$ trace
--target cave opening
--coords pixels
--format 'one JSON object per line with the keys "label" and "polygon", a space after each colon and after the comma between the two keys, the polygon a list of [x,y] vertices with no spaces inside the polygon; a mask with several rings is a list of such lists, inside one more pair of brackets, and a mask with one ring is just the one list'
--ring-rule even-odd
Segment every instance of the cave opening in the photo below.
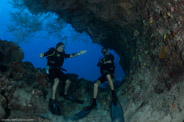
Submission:
{"label": "cave opening", "polygon": [[[46,51],[51,47],[55,47],[56,44],[61,41],[65,43],[65,49],[66,53],[73,53],[77,52],[81,50],[87,50],[86,54],[75,58],[66,60],[63,67],[67,69],[67,73],[71,73],[78,74],[80,78],[84,78],[91,81],[96,81],[100,75],[100,70],[97,66],[99,59],[102,55],[101,51],[102,47],[101,45],[93,43],[92,40],[88,34],[84,32],[78,32],[69,24],[60,19],[57,15],[53,13],[49,13],[37,16],[32,15],[28,10],[20,13],[15,10],[7,1],[2,1],[3,7],[5,11],[1,11],[2,15],[5,19],[1,23],[2,30],[0,35],[2,40],[14,41],[18,43],[22,48],[24,53],[24,57],[23,61],[28,61],[32,63],[36,68],[45,68],[46,64],[46,59],[40,59],[39,54]],[[115,69],[116,84],[119,84],[122,80],[124,76],[124,72],[122,68],[119,63],[120,59],[117,53],[113,50],[109,49],[109,51],[115,58],[115,65],[116,71]],[[20,17],[16,22],[12,21],[12,17],[11,17],[9,12],[15,13],[13,19],[15,19],[15,14],[20,15]],[[31,23],[35,27],[30,28]],[[35,18],[32,20],[28,18]],[[24,21],[28,21],[25,24]],[[9,31],[13,28],[14,30]],[[103,86],[104,88],[107,84]],[[20,25],[24,25],[24,27]]]}

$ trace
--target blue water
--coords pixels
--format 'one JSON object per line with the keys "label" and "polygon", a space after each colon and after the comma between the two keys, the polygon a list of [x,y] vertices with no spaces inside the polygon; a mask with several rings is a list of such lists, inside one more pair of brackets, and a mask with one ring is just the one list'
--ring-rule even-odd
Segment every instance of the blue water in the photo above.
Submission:
{"label": "blue water", "polygon": [[[96,65],[102,55],[101,52],[102,46],[98,45],[99,44],[92,43],[92,40],[89,35],[84,32],[83,33],[79,33],[74,30],[70,24],[64,23],[64,28],[60,31],[62,38],[58,38],[58,37],[45,31],[40,31],[34,34],[36,36],[29,36],[23,39],[25,40],[20,42],[21,35],[21,31],[18,31],[19,36],[18,37],[14,36],[11,32],[8,31],[8,25],[14,24],[15,23],[11,20],[10,13],[8,12],[12,12],[16,10],[8,3],[8,0],[0,0],[0,19],[1,17],[0,24],[0,39],[4,40],[13,41],[19,41],[18,45],[22,48],[25,55],[23,61],[28,61],[32,63],[36,68],[44,68],[46,65],[46,58],[41,58],[40,59],[39,54],[44,52],[46,51],[51,47],[55,47],[55,45],[65,37],[66,42],[66,46],[65,51],[69,54],[78,52],[82,50],[87,50],[87,53],[83,55],[77,57],[66,59],[63,66],[67,71],[67,73],[74,73],[80,76],[78,77],[80,78],[84,78],[88,80],[95,81],[100,75],[100,70]],[[124,72],[119,63],[120,57],[112,50],[109,51],[114,55],[115,59],[115,68],[116,66],[115,75],[117,80],[121,80],[124,76]],[[52,16],[55,17],[55,15]]]}

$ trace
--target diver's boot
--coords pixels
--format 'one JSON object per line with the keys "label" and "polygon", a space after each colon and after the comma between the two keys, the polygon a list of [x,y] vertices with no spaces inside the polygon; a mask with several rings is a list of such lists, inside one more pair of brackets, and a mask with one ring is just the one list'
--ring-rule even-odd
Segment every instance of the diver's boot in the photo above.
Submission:
{"label": "diver's boot", "polygon": [[93,100],[92,104],[85,108],[85,111],[89,111],[88,112],[95,108],[97,106],[96,102],[96,98],[93,98]]}
{"label": "diver's boot", "polygon": [[49,102],[49,109],[51,113],[56,115],[60,115],[60,110],[58,106],[57,101],[55,99],[51,99],[50,97]]}
{"label": "diver's boot", "polygon": [[115,94],[115,92],[116,91],[112,90],[112,101],[115,106],[117,103],[117,98]]}
{"label": "diver's boot", "polygon": [[93,108],[97,106],[96,102],[96,98],[93,98],[93,101],[91,105]]}

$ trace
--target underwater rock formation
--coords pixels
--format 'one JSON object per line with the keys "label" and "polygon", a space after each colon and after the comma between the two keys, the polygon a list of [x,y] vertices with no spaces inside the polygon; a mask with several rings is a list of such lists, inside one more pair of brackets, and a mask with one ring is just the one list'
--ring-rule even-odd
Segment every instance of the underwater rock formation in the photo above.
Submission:
{"label": "underwater rock formation", "polygon": [[[153,121],[158,122],[166,122],[170,121],[175,122],[182,122],[184,119],[184,89],[183,91],[184,83],[184,34],[183,25],[184,11],[183,0],[174,0],[176,1],[168,0],[135,0],[133,1],[123,0],[58,0],[24,0],[24,3],[32,13],[37,14],[37,13],[52,12],[56,13],[68,23],[72,24],[75,29],[80,32],[85,31],[91,36],[94,42],[115,50],[119,55],[121,59],[120,63],[125,71],[126,75],[124,82],[117,90],[118,96],[123,107],[126,122],[149,122]],[[99,94],[100,114],[93,112],[81,121],[110,121],[109,114],[110,94],[104,92]]]}
{"label": "underwater rock formation", "polygon": [[3,118],[6,114],[5,110],[6,104],[6,100],[4,96],[0,95],[0,120],[3,119]]}
{"label": "underwater rock formation", "polygon": [[12,63],[13,62],[17,62],[21,61],[24,57],[24,54],[21,48],[16,45],[15,43],[6,41],[0,40],[0,54],[1,58],[0,60],[0,64],[8,65]]}

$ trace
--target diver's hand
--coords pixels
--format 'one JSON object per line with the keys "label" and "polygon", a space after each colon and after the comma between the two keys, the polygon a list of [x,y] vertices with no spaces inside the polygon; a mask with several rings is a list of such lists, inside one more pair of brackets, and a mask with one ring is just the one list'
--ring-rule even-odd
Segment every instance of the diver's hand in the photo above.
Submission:
{"label": "diver's hand", "polygon": [[41,53],[40,56],[40,58],[44,57],[44,53]]}
{"label": "diver's hand", "polygon": [[88,50],[84,50],[79,52],[81,54],[79,55],[86,53],[87,51]]}

